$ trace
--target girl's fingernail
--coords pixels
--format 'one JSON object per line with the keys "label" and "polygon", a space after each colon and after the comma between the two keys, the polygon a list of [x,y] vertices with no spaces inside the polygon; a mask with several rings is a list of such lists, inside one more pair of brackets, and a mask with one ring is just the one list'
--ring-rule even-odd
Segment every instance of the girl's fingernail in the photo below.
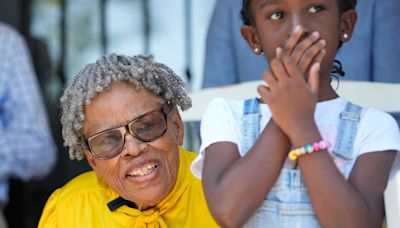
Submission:
{"label": "girl's fingernail", "polygon": [[319,71],[320,69],[320,63],[318,63],[320,62],[316,63],[315,68],[316,71]]}
{"label": "girl's fingernail", "polygon": [[276,50],[276,57],[280,57],[280,56],[282,52],[282,48],[281,47],[277,47]]}
{"label": "girl's fingernail", "polygon": [[313,33],[312,31],[312,36],[316,37],[317,39],[319,36],[319,32],[318,31],[314,31]]}
{"label": "girl's fingernail", "polygon": [[301,26],[299,25],[298,24],[295,28],[295,30],[294,30],[296,33],[300,31],[301,30]]}

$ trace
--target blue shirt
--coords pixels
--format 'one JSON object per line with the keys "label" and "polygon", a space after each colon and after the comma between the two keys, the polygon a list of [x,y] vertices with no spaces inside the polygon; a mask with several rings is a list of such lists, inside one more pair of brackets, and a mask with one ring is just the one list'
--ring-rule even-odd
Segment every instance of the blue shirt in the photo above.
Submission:
{"label": "blue shirt", "polygon": [[[358,21],[351,41],[344,44],[338,53],[337,59],[341,61],[346,75],[344,79],[370,81],[400,83],[400,58],[398,54],[400,51],[400,44],[399,40],[400,34],[400,5],[398,0],[364,0],[357,3]],[[267,63],[263,56],[256,56],[251,50],[240,33],[240,28],[243,24],[240,15],[242,0],[218,0],[209,26],[207,37],[205,62],[203,82],[202,87],[204,88],[220,86],[254,80],[261,80],[262,71],[268,69]]]}
{"label": "blue shirt", "polygon": [[26,181],[33,177],[40,177],[46,175],[50,170],[55,162],[56,154],[56,148],[52,138],[44,105],[41,96],[39,87],[36,76],[33,70],[28,50],[24,39],[12,28],[0,22],[0,204],[6,204],[8,200],[8,178],[13,177]]}

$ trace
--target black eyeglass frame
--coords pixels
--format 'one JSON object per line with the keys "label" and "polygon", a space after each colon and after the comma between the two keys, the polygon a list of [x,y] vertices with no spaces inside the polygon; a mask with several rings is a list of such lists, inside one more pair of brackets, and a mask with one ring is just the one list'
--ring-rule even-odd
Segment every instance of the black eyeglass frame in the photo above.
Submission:
{"label": "black eyeglass frame", "polygon": [[[128,132],[135,138],[143,142],[151,142],[161,137],[165,134],[168,129],[168,120],[169,116],[173,113],[173,106],[169,104],[165,105],[159,109],[153,110],[143,114],[137,117],[127,124],[123,126],[118,127],[104,130],[95,134],[87,139],[84,138],[82,146],[90,152],[96,159],[103,160],[109,159],[114,157],[120,154],[122,151],[125,145],[125,136],[126,132]],[[149,139],[144,139],[138,136],[135,132],[131,131],[131,126],[140,119],[145,116],[154,112],[158,112],[162,114],[164,118],[165,124],[165,128],[159,136]],[[118,152],[110,156],[104,157],[100,157],[96,154],[93,151],[90,145],[90,142],[96,137],[107,132],[111,131],[115,131],[116,130],[120,131],[122,139],[122,145]]]}

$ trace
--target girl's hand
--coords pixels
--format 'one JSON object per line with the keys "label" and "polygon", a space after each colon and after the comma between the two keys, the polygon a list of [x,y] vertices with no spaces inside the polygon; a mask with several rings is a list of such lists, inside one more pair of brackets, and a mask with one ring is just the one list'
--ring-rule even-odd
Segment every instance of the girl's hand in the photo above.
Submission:
{"label": "girl's hand", "polygon": [[[320,139],[314,118],[315,107],[318,100],[319,80],[319,74],[320,64],[325,54],[324,47],[325,45],[323,41],[318,41],[320,35],[316,33],[309,35],[305,38],[301,39],[301,29],[291,36],[287,42],[284,49],[278,47],[276,50],[276,58],[270,62],[271,72],[264,72],[263,79],[267,82],[268,86],[259,86],[258,91],[263,101],[267,103],[271,110],[273,118],[278,126],[282,129],[289,138],[295,148]],[[297,42],[297,45],[292,44]]]}
{"label": "girl's hand", "polygon": [[[291,56],[300,69],[300,70],[305,76],[309,75],[307,73],[313,62],[314,63],[321,63],[323,58],[325,54],[325,50],[324,48],[326,44],[325,40],[321,39],[319,32],[315,31],[310,34],[304,31],[303,27],[299,26],[295,28],[294,34],[289,37],[283,48],[283,54]],[[280,58],[281,54],[277,53],[276,58]]]}

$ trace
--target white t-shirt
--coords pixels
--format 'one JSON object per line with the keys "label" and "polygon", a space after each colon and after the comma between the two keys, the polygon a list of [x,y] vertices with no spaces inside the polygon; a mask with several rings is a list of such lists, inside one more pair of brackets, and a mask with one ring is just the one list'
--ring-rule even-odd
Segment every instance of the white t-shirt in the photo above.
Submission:
{"label": "white t-shirt", "polygon": [[[323,139],[329,141],[332,145],[328,150],[339,169],[344,173],[345,177],[348,177],[358,156],[370,152],[390,150],[400,151],[400,133],[398,125],[392,116],[379,110],[372,108],[364,108],[361,114],[361,118],[354,144],[353,153],[353,160],[346,161],[332,153],[336,140],[336,135],[340,114],[344,109],[348,100],[339,96],[339,98],[321,102],[317,104],[314,117],[321,135]],[[240,154],[243,154],[243,137],[240,129],[241,119],[244,104],[243,100],[233,100],[217,98],[210,102],[204,115],[201,124],[201,136],[202,142],[199,155],[192,163],[191,170],[196,177],[201,178],[204,158],[204,151],[210,145],[217,142],[231,142],[237,145]],[[261,104],[260,134],[265,127],[272,116],[270,111],[266,104]],[[293,165],[290,160],[286,160],[285,166],[289,168]]]}

